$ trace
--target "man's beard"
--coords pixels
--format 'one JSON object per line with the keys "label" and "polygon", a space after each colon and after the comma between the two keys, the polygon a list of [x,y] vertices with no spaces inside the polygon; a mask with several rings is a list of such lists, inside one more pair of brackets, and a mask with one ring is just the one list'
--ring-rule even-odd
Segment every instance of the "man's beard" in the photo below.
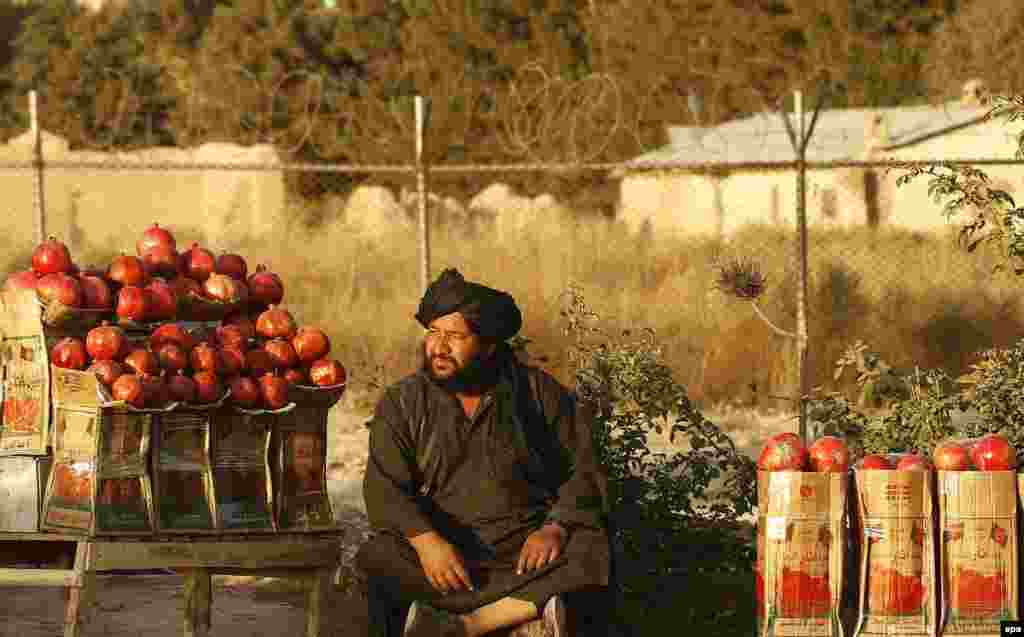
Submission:
{"label": "man's beard", "polygon": [[[463,368],[459,369],[449,378],[439,378],[434,372],[432,360],[426,353],[425,348],[421,350],[421,368],[433,382],[445,390],[453,393],[476,394],[482,393],[488,389],[496,382],[498,369],[496,352],[489,358],[485,359],[482,352],[478,352]],[[453,358],[446,358],[450,365],[454,367],[456,363]]]}

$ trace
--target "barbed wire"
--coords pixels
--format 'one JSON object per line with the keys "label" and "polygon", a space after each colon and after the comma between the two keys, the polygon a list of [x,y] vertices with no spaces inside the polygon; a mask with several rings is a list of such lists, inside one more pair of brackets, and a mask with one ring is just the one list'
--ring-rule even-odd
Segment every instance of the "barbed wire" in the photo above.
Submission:
{"label": "barbed wire", "polygon": [[[415,173],[418,168],[416,164],[381,164],[266,162],[142,161],[132,161],[121,158],[100,161],[44,160],[47,169],[88,170],[198,171],[203,170],[347,173]],[[796,160],[757,162],[599,162],[592,163],[552,162],[497,164],[470,163],[458,164],[435,164],[428,167],[429,172],[437,173],[559,172],[566,173],[587,171],[602,172],[621,170],[625,172],[663,171],[704,172],[775,170],[791,170],[799,164]],[[891,169],[939,166],[1023,165],[1024,159],[978,158],[957,158],[926,160],[853,160],[807,161],[804,165],[809,169],[850,168],[882,168]],[[0,161],[0,170],[32,169],[37,165],[31,160]]]}

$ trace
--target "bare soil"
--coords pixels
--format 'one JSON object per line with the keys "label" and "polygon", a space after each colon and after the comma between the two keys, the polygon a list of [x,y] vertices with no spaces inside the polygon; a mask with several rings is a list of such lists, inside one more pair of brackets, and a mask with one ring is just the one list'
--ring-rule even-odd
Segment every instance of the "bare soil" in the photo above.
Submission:
{"label": "bare soil", "polygon": [[[367,634],[366,610],[352,562],[358,546],[368,533],[361,491],[362,474],[365,470],[368,432],[363,425],[371,415],[343,405],[332,413],[329,452],[328,480],[331,497],[345,533],[341,535],[342,555],[337,588],[328,607],[327,636],[357,637]],[[82,631],[85,637],[112,635],[145,635],[149,637],[176,637],[182,634],[183,578],[176,574],[118,574],[98,574],[95,612]],[[211,632],[234,637],[292,635],[303,634],[305,596],[285,579],[232,576],[214,576]],[[0,610],[0,637],[51,637],[62,634],[65,593],[62,589],[20,587],[3,589]],[[731,434],[738,447],[749,455],[757,454],[762,440],[776,432],[795,428],[790,416],[764,416],[738,412],[707,415]],[[666,451],[679,447],[652,433],[650,443],[652,449]]]}

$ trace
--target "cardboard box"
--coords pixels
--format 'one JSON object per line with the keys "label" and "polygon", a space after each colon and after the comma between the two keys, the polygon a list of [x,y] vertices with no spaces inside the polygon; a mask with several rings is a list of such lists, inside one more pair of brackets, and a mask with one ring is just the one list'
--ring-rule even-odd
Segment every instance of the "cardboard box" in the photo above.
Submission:
{"label": "cardboard box", "polygon": [[215,412],[212,428],[213,483],[217,528],[225,533],[275,532],[275,528],[269,459],[270,439],[274,416],[244,413],[228,406]]}
{"label": "cardboard box", "polygon": [[1000,635],[1000,621],[1018,619],[1018,540],[1017,517],[1018,480],[1014,471],[938,471],[939,530],[941,534],[940,573],[940,635]]}
{"label": "cardboard box", "polygon": [[41,518],[43,506],[43,498],[52,466],[52,456],[9,456],[0,458],[0,532],[21,532],[32,533],[41,531]]}
{"label": "cardboard box", "polygon": [[337,527],[327,488],[326,475],[327,428],[328,409],[324,407],[296,407],[288,412],[275,416],[271,447],[273,456],[271,465],[274,490],[275,515],[278,531],[290,531],[332,530]]}
{"label": "cardboard box", "polygon": [[758,558],[763,602],[758,617],[758,634],[762,637],[842,637],[844,633],[841,616],[844,592],[844,568],[849,480],[847,473],[768,472],[758,471]]}
{"label": "cardboard box", "polygon": [[41,309],[33,290],[6,290],[0,293],[0,359],[2,363],[0,393],[2,408],[0,412],[0,455],[47,455],[50,442],[50,371],[46,338],[40,318]]}
{"label": "cardboard box", "polygon": [[153,482],[158,533],[211,533],[215,531],[210,460],[210,431],[213,409],[179,409],[161,414],[156,419],[157,433],[153,456]]}
{"label": "cardboard box", "polygon": [[929,637],[935,635],[938,622],[938,583],[936,543],[936,519],[934,501],[934,473],[922,471],[855,470],[855,482],[861,544],[859,571],[858,619],[853,637],[866,636],[911,635]]}
{"label": "cardboard box", "polygon": [[150,444],[153,413],[133,410],[123,404],[110,401],[97,377],[93,373],[51,367],[54,410],[54,467],[44,501],[44,529],[93,535],[148,535],[153,533],[153,503],[148,481],[148,451]]}

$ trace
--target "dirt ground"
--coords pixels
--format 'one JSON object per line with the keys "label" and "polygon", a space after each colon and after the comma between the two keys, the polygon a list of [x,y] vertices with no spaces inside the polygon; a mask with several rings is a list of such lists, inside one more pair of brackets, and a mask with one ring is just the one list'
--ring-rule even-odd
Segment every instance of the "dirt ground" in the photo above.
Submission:
{"label": "dirt ground", "polygon": [[[87,637],[106,635],[145,635],[149,637],[176,637],[182,634],[182,577],[174,574],[152,575],[107,574],[97,577],[96,611],[82,633]],[[304,596],[285,580],[267,578],[214,576],[211,633],[233,637],[301,635],[304,629]],[[330,466],[328,472],[330,493],[344,531],[339,540],[342,545],[341,579],[347,582],[353,570],[352,560],[359,545],[368,533],[361,493],[361,479],[365,468],[368,433],[363,426],[370,414],[342,407],[332,412],[329,446]],[[59,589],[18,587],[2,589],[3,602],[0,606],[0,637],[52,637],[62,634],[64,592]],[[751,456],[759,450],[761,440],[779,431],[792,428],[791,419],[782,415],[767,417],[746,413],[707,415],[728,430],[739,448]],[[356,589],[333,589],[329,612],[327,636],[362,637],[367,629],[365,603]],[[651,434],[651,448],[669,450],[669,442]]]}
{"label": "dirt ground", "polygon": [[[182,577],[175,575],[99,575],[97,579],[96,611],[90,621],[85,624],[82,634],[87,637],[113,635],[145,635],[149,637],[179,637],[182,633]],[[214,581],[211,634],[237,637],[304,635],[304,596],[280,586],[231,585]],[[54,637],[62,634],[64,596],[60,589],[24,588],[4,589],[4,601],[0,615],[0,635],[7,637]],[[330,606],[326,635],[330,637],[364,635],[366,631],[365,606],[359,601],[338,593]]]}

